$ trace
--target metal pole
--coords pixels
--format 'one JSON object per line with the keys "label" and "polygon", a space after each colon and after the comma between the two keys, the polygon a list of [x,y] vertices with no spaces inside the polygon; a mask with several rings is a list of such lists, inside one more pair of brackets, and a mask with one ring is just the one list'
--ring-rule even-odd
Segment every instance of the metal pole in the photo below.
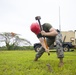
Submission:
{"label": "metal pole", "polygon": [[61,32],[61,26],[60,15],[60,5],[59,7],[59,29]]}

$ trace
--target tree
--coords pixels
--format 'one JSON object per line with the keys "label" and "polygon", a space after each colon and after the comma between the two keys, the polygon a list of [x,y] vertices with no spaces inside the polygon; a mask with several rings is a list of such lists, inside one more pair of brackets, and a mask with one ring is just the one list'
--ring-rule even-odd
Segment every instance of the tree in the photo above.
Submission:
{"label": "tree", "polygon": [[8,50],[15,49],[15,47],[25,45],[31,45],[30,41],[26,40],[27,39],[21,38],[18,36],[20,35],[12,32],[11,33],[9,32],[3,32],[5,33],[0,33],[0,42],[4,42]]}

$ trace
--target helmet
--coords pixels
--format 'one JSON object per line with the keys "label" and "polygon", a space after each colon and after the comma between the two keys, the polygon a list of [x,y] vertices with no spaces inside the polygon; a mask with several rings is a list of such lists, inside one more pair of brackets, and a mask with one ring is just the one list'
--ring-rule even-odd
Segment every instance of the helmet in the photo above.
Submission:
{"label": "helmet", "polygon": [[38,23],[32,23],[30,27],[31,31],[35,33],[36,34],[40,33],[40,27]]}

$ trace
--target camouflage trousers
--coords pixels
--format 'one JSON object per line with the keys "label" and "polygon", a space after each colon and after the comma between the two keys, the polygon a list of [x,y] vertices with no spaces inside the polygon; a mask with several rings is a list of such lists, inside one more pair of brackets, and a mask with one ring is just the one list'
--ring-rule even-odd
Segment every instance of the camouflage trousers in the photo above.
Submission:
{"label": "camouflage trousers", "polygon": [[[57,57],[59,58],[63,58],[64,56],[64,54],[62,44],[62,34],[59,32],[55,39],[50,39],[46,38],[47,44],[49,48],[55,41],[56,45],[56,49]],[[40,58],[43,54],[45,51],[45,50],[42,46],[39,51],[36,55],[36,58]]]}

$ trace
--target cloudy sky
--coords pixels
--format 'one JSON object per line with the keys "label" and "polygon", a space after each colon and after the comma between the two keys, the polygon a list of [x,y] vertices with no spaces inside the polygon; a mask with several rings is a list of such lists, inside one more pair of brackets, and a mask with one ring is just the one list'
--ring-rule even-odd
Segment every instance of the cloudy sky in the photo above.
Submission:
{"label": "cloudy sky", "polygon": [[[30,30],[30,27],[31,23],[36,22],[35,17],[35,16],[39,16],[37,15],[41,16],[41,22],[42,24],[46,22],[48,22],[53,25],[54,28],[59,29],[59,23],[61,26],[61,30],[63,31],[74,30],[72,31],[76,30],[76,0],[0,0],[0,32],[14,32],[22,35],[20,36],[28,40],[33,44],[37,42],[39,42],[37,38],[34,33],[33,34]],[[60,8],[60,20],[59,17],[59,6]]]}

